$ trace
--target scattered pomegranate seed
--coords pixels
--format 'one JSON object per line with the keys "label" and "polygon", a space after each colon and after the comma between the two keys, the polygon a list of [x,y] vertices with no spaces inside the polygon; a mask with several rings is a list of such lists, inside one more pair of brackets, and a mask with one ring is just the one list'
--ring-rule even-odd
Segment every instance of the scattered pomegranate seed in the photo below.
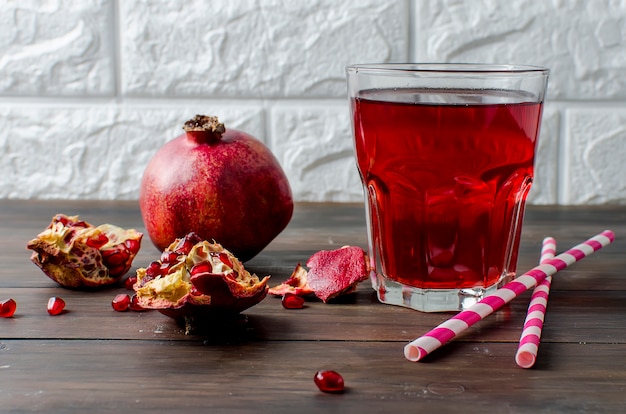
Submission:
{"label": "scattered pomegranate seed", "polygon": [[129,295],[125,294],[117,294],[112,301],[112,306],[114,310],[120,312],[124,312],[128,310],[131,302]]}
{"label": "scattered pomegranate seed", "polygon": [[138,299],[136,295],[134,295],[130,298],[129,308],[133,311],[145,311],[146,309],[142,307],[138,304]]}
{"label": "scattered pomegranate seed", "polygon": [[335,371],[329,370],[317,371],[314,377],[314,381],[317,386],[322,392],[333,393],[340,393],[344,391],[344,382],[343,378],[340,374]]}
{"label": "scattered pomegranate seed", "polygon": [[2,302],[0,302],[0,317],[7,318],[11,317],[14,315],[16,308],[16,302],[11,298],[7,299]]}
{"label": "scattered pomegranate seed", "polygon": [[282,305],[285,309],[303,309],[305,301],[303,297],[288,292],[283,296],[281,301]]}
{"label": "scattered pomegranate seed", "polygon": [[63,311],[65,307],[65,301],[62,299],[58,297],[51,297],[48,302],[47,309],[49,314],[52,315],[58,315],[63,312]]}
{"label": "scattered pomegranate seed", "polygon": [[124,280],[124,287],[129,290],[133,290],[133,287],[137,280],[137,277],[135,276],[130,276]]}

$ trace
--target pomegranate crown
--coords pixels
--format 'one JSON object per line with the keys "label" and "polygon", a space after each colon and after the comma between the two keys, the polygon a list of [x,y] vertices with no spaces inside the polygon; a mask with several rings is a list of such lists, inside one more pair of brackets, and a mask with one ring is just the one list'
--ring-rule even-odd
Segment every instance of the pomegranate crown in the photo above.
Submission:
{"label": "pomegranate crown", "polygon": [[223,123],[220,123],[216,116],[197,115],[195,117],[187,121],[183,126],[188,138],[198,143],[218,143],[222,135],[226,130]]}
{"label": "pomegranate crown", "polygon": [[225,132],[224,124],[219,122],[218,117],[215,116],[197,115],[195,117],[189,120],[184,124],[183,129],[188,132],[193,131],[204,131],[211,132],[215,134],[221,134]]}

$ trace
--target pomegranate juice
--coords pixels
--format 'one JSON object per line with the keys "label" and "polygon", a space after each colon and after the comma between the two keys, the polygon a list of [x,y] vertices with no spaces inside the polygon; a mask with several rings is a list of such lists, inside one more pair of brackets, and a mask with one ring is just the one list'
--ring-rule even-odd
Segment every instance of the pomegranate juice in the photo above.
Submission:
{"label": "pomegranate juice", "polygon": [[368,200],[368,222],[370,237],[370,252],[384,278],[419,289],[478,289],[492,287],[515,272],[525,199],[532,182],[535,150],[543,104],[525,102],[523,96],[504,91],[406,90],[373,90],[362,92],[352,102],[357,162]]}

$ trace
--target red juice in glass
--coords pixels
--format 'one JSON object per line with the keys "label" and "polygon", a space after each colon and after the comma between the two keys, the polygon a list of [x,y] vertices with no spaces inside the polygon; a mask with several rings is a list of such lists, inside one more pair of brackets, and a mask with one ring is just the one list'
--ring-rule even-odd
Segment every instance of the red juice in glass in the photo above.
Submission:
{"label": "red juice in glass", "polygon": [[[362,92],[351,100],[357,164],[367,197],[370,253],[377,266],[378,281],[373,282],[382,302],[414,307],[403,298],[389,300],[386,296],[390,281],[401,289],[393,295],[405,296],[433,292],[451,290],[453,298],[466,292],[469,297],[477,297],[511,279],[515,273],[525,200],[532,182],[535,151],[542,109],[542,102],[525,101],[523,94],[498,90],[400,89],[378,89]],[[421,310],[447,310],[445,294],[441,304],[430,304]]]}

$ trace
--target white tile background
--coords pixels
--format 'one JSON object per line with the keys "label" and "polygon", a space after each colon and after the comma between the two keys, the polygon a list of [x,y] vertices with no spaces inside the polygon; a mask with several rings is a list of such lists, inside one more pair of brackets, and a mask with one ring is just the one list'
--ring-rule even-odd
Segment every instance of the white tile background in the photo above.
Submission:
{"label": "white tile background", "polygon": [[381,61],[422,61],[528,63],[550,67],[551,73],[535,179],[529,202],[536,204],[579,204],[626,203],[626,0],[203,0],[3,0],[0,9],[0,198],[136,199],[142,171],[151,156],[163,143],[179,134],[182,123],[196,113],[217,114],[227,127],[245,130],[268,144],[287,172],[296,201],[361,201],[362,193],[353,160],[344,71],[349,63]]}

